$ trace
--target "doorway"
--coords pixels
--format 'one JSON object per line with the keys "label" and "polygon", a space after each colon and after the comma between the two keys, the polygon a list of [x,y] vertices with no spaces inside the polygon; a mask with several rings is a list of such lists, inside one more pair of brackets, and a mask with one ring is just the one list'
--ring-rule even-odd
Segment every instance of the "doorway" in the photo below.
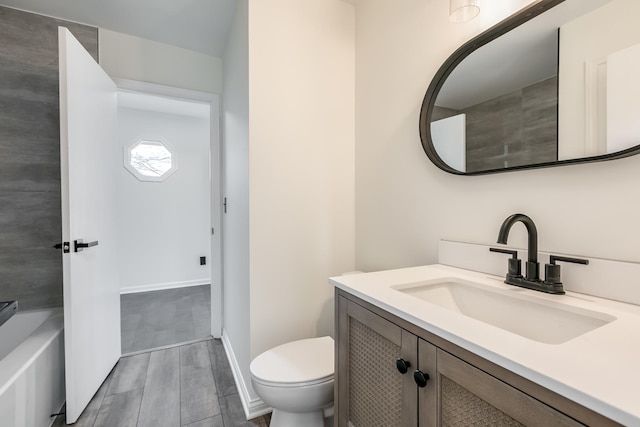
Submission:
{"label": "doorway", "polygon": [[119,263],[121,290],[121,309],[122,353],[126,354],[219,336],[221,331],[221,289],[220,210],[220,176],[218,96],[132,81],[116,80],[118,87],[118,141],[122,154],[116,173],[118,185],[118,237],[120,246]]}

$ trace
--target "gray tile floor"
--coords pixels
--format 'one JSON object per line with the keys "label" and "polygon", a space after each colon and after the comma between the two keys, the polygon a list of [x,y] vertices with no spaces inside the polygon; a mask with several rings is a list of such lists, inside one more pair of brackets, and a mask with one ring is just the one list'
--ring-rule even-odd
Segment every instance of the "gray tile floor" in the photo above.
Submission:
{"label": "gray tile floor", "polygon": [[121,295],[121,323],[122,353],[126,354],[210,337],[211,333],[210,294],[210,285],[188,287]]}
{"label": "gray tile floor", "polygon": [[[199,427],[268,427],[271,416],[264,416],[250,421],[246,420],[224,349],[220,340],[211,339],[203,341],[121,358],[74,426],[82,427],[135,427],[139,426],[160,427],[176,427],[180,426]],[[53,427],[64,427],[64,416],[58,416]]]}

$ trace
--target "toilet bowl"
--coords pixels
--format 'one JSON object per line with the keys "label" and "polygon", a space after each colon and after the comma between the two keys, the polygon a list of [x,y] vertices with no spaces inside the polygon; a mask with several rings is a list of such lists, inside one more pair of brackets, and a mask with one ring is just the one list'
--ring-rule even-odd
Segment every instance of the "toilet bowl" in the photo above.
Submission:
{"label": "toilet bowl", "polygon": [[270,427],[323,427],[325,413],[330,414],[332,408],[334,388],[334,340],[329,336],[317,338],[300,340],[284,344],[266,351],[255,358],[250,365],[251,379],[254,390],[263,401],[273,409]]}

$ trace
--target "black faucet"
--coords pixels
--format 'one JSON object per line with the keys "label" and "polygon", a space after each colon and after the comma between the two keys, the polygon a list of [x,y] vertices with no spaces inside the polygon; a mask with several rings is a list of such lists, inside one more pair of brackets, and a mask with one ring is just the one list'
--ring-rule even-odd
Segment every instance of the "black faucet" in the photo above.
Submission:
{"label": "black faucet", "polygon": [[526,263],[525,276],[526,280],[533,281],[539,281],[538,245],[537,238],[537,229],[532,219],[524,214],[513,214],[504,220],[499,231],[497,243],[506,244],[511,227],[517,222],[522,222],[526,227],[528,234],[528,262]]}
{"label": "black faucet", "polygon": [[517,222],[522,222],[525,226],[528,232],[528,260],[526,264],[526,269],[525,278],[521,274],[521,270],[520,261],[517,257],[517,251],[494,248],[490,248],[490,251],[508,254],[512,256],[509,262],[505,283],[521,287],[540,291],[552,294],[565,294],[562,282],[560,280],[560,266],[556,265],[557,261],[569,262],[588,265],[588,260],[551,255],[550,260],[550,264],[545,264],[545,281],[540,280],[539,274],[540,270],[538,260],[537,229],[532,219],[524,214],[514,214],[505,219],[499,231],[497,243],[506,244],[511,227]]}

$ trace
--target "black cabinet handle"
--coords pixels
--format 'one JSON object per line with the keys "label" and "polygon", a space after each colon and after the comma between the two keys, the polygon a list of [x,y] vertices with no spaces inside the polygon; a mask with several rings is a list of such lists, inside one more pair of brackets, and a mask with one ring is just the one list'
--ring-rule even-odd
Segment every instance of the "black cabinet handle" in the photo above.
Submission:
{"label": "black cabinet handle", "polygon": [[84,248],[88,248],[93,247],[98,245],[98,241],[95,241],[84,243],[82,238],[77,240],[74,240],[74,252],[81,252]]}
{"label": "black cabinet handle", "polygon": [[402,374],[406,374],[411,364],[410,362],[405,360],[399,357],[396,361],[396,366],[398,371]]}
{"label": "black cabinet handle", "polygon": [[414,380],[418,386],[418,387],[423,388],[426,386],[430,378],[431,377],[427,374],[419,370],[414,371]]}

